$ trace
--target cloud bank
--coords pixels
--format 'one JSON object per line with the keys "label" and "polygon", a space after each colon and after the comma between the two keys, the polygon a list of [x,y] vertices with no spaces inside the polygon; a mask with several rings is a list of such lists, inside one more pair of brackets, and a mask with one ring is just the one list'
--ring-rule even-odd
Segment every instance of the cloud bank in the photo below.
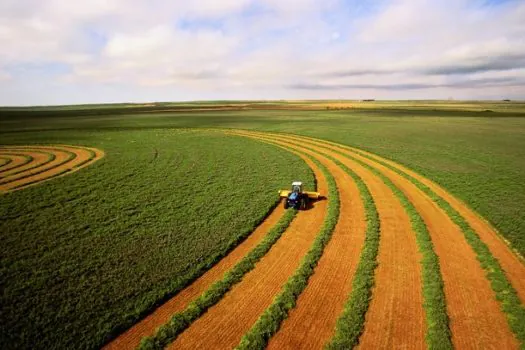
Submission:
{"label": "cloud bank", "polygon": [[214,99],[373,98],[389,99],[418,98],[498,99],[502,98],[525,99],[525,2],[518,0],[497,1],[467,0],[363,0],[204,0],[191,2],[178,0],[93,0],[86,2],[59,0],[3,0],[0,4],[0,105],[62,104],[69,103]]}

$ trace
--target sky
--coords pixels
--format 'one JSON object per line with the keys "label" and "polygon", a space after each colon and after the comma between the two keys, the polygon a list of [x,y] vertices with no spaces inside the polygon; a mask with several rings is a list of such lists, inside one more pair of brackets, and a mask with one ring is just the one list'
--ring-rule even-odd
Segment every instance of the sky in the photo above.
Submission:
{"label": "sky", "polygon": [[365,99],[525,99],[525,0],[193,0],[0,0],[0,105],[27,105],[241,99]]}

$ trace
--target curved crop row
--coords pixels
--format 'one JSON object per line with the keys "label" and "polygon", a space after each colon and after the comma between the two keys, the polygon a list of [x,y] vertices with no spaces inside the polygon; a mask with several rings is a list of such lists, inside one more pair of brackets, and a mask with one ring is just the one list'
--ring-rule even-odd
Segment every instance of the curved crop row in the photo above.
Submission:
{"label": "curved crop row", "polygon": [[[525,310],[514,288],[506,276],[498,261],[490,251],[488,247],[460,213],[448,202],[422,182],[398,168],[376,157],[372,157],[366,152],[325,141],[309,138],[305,138],[323,144],[336,146],[350,150],[361,156],[388,168],[408,180],[424,193],[442,209],[459,228],[474,251],[485,273],[506,317],[512,331],[523,346],[525,338]],[[440,339],[446,339],[447,332],[450,336],[446,320],[447,316],[443,310],[437,313],[431,312],[434,317],[438,317],[437,321],[431,323],[434,329],[429,331],[427,341],[434,343],[440,343]],[[433,251],[426,255],[423,261],[438,267],[438,271],[428,265],[425,269],[424,279],[430,278],[435,286],[440,285],[442,290],[443,283],[441,278],[437,279],[436,273],[440,272],[437,257]],[[444,295],[436,299],[429,294],[429,290],[424,291],[426,300],[435,300],[434,307],[445,308]],[[418,246],[431,244],[430,237],[426,238],[418,234]],[[340,153],[351,158],[368,167],[370,166],[346,153],[337,151]],[[374,168],[372,169],[385,180],[393,185],[381,172]],[[431,269],[435,270],[434,277],[428,275]],[[396,193],[401,192],[396,187]],[[427,301],[424,306],[429,306]]]}
{"label": "curved crop row", "polygon": [[[452,347],[450,330],[448,326],[448,316],[446,310],[445,296],[443,290],[443,281],[441,276],[438,258],[434,250],[430,235],[423,220],[416,210],[415,206],[408,199],[386,176],[376,169],[360,161],[354,157],[348,157],[372,170],[392,189],[409,215],[416,237],[419,250],[423,257],[421,262],[423,283],[424,307],[427,320],[427,344],[433,347],[448,348]],[[502,309],[506,312],[511,311],[513,316],[511,319],[507,314],[507,319],[515,335],[521,340],[520,334],[523,324],[519,299],[515,292],[508,293],[509,288],[513,288],[506,279],[507,285],[499,284],[503,289],[498,292],[494,286],[494,279],[488,276],[493,288],[499,300],[502,294],[507,294]],[[438,198],[427,191],[422,191],[439,205],[453,221],[465,232],[467,222],[463,219],[463,226],[455,215],[461,217],[458,212],[454,213],[444,205],[444,199],[440,204]],[[494,268],[497,261],[494,257],[490,266]],[[479,247],[477,248],[478,258],[483,264],[487,263],[478,255]],[[302,137],[295,137],[301,141],[306,141]],[[286,136],[277,134],[276,136],[291,137],[287,134]],[[471,233],[476,233],[470,227]],[[337,153],[348,156],[342,152]],[[479,242],[484,242],[478,237]],[[470,246],[473,242],[469,241]]]}
{"label": "curved crop row", "polygon": [[321,170],[327,180],[328,186],[328,211],[322,227],[313,244],[297,270],[287,281],[280,294],[276,296],[273,303],[269,306],[252,327],[242,338],[240,343],[237,348],[240,349],[263,349],[272,335],[277,331],[281,323],[286,317],[290,309],[294,307],[297,298],[306,286],[308,282],[308,278],[314,273],[314,269],[323,252],[324,248],[330,239],[337,222],[339,215],[339,197],[337,187],[335,180],[328,170],[318,160],[311,156],[307,155]]}
{"label": "curved crop row", "polygon": [[[379,177],[395,194],[410,218],[413,230],[416,234],[416,240],[420,251],[423,257],[421,261],[423,282],[422,290],[424,298],[424,307],[426,315],[427,332],[426,339],[428,346],[432,348],[452,348],[451,337],[441,274],[439,264],[439,260],[434,250],[430,235],[425,223],[414,206],[402,192],[381,172],[356,158],[344,153],[323,145],[323,147],[353,160]],[[373,284],[373,271],[372,266],[375,262],[375,258],[363,266],[368,266],[368,291],[364,290],[362,279],[363,272],[361,268],[354,281],[355,284],[345,310],[338,321],[336,334],[328,346],[332,348],[348,348],[357,345],[359,336],[364,325],[364,316],[368,308]],[[324,153],[324,156],[330,159],[354,178],[361,188],[362,197],[367,209],[368,222],[367,237],[371,237],[376,243],[370,242],[368,247],[375,248],[376,256],[379,243],[379,218],[372,197],[365,184],[353,171],[336,159]],[[365,248],[361,259],[367,259],[368,254]]]}
{"label": "curved crop row", "polygon": [[52,146],[8,146],[0,148],[0,153],[8,155],[16,155],[17,152],[26,155],[31,158],[27,163],[12,168],[3,172],[3,180],[0,181],[0,187],[5,191],[9,191],[19,189],[70,173],[90,164],[103,156],[103,152],[93,149],[83,147],[62,145]]}
{"label": "curved crop row", "polygon": [[154,336],[144,338],[139,347],[141,349],[162,349],[171,342],[195,320],[209,308],[218,302],[234,285],[240,281],[245,274],[254,268],[256,263],[261,259],[281,236],[295,217],[296,210],[289,210],[283,216],[279,222],[270,230],[265,238],[247,255],[229,271],[224,275],[223,279],[214,283],[211,287],[195,300],[187,306],[185,310],[172,316],[169,322],[160,327]]}
{"label": "curved crop row", "polygon": [[[33,161],[33,157],[29,156],[31,155],[26,155],[14,153],[10,152],[4,155],[8,158],[9,162],[3,165],[0,169],[0,178],[4,177],[4,174],[12,170],[14,170],[27,164]],[[1,154],[2,150],[0,147],[0,152]]]}
{"label": "curved crop row", "polygon": [[[427,333],[426,340],[429,347],[435,349],[451,349],[452,347],[450,330],[448,324],[449,320],[447,315],[445,297],[443,289],[443,282],[440,270],[438,257],[434,251],[431,239],[426,225],[414,206],[402,192],[384,175],[376,169],[361,161],[355,158],[350,157],[355,161],[375,174],[392,190],[406,211],[410,218],[414,232],[416,233],[416,240],[423,257],[421,263],[423,270],[423,295],[425,300],[423,305],[426,315]],[[357,343],[357,326],[359,323],[352,319],[350,315],[346,315],[346,309],[340,320],[341,323],[333,340],[329,347],[335,348],[355,346]],[[356,296],[352,295],[349,300],[348,305],[363,305],[368,303],[363,301],[360,303],[351,301]],[[343,327],[351,327],[356,331],[350,332]],[[350,171],[346,166],[340,163],[340,166],[346,171]],[[364,199],[369,200],[374,201],[372,197]],[[345,156],[349,156],[341,152],[337,152]],[[364,314],[362,324],[364,324]]]}
{"label": "curved crop row", "polygon": [[[351,296],[345,306],[341,316],[336,325],[336,333],[331,344],[332,347],[342,347],[349,348],[357,343],[365,322],[365,316],[370,300],[372,288],[374,284],[374,271],[377,264],[377,256],[379,245],[380,231],[379,233],[380,225],[378,214],[371,194],[362,179],[355,173],[336,159],[326,154],[317,151],[302,143],[300,147],[327,158],[333,162],[351,177],[358,187],[361,199],[363,201],[366,219],[367,223],[364,242],[360,256],[358,265],[353,277]],[[257,342],[255,347],[261,347],[265,344],[259,339],[255,340],[262,344],[260,346]],[[248,348],[254,344],[245,342]],[[268,338],[271,334],[262,333]],[[288,142],[288,136],[284,139]]]}
{"label": "curved crop row", "polygon": [[[58,150],[60,152],[66,153],[67,157],[50,166],[46,166],[53,162],[57,159],[56,153],[52,153],[54,151],[56,152],[57,150],[51,150],[51,153],[47,153],[48,159],[45,163],[37,165],[28,169],[18,172],[11,175],[20,175],[13,178],[9,178],[5,181],[0,181],[0,185],[2,185],[21,180],[50,171],[63,165],[71,161],[76,157],[75,153],[65,150]],[[26,186],[41,180],[37,180],[22,184],[21,186]],[[61,174],[56,175],[52,177],[60,175]],[[21,187],[17,186],[13,188]]]}
{"label": "curved crop row", "polygon": [[474,251],[484,270],[492,288],[495,293],[503,311],[506,315],[510,327],[523,346],[525,343],[525,309],[518,296],[516,291],[507,278],[497,259],[492,254],[487,246],[462,216],[446,201],[425,185],[415,178],[388,164],[379,160],[370,158],[367,154],[356,152],[365,157],[373,160],[389,168],[410,181],[422,191],[428,195],[441,209],[445,211],[455,224],[459,226],[467,241]]}
{"label": "curved crop row", "polygon": [[[28,167],[21,169],[18,167],[9,171],[9,174],[3,177],[10,178],[19,174],[23,174],[20,176],[27,176],[27,174],[34,174],[29,171],[40,168],[53,161],[56,159],[56,155],[52,153],[44,151],[32,150],[28,150],[25,152],[29,152],[33,155],[29,155],[30,159],[28,163]],[[33,154],[41,154],[47,157],[41,162],[37,162]],[[25,151],[20,149],[15,149],[12,151]],[[15,177],[14,180],[15,180],[23,177]]]}

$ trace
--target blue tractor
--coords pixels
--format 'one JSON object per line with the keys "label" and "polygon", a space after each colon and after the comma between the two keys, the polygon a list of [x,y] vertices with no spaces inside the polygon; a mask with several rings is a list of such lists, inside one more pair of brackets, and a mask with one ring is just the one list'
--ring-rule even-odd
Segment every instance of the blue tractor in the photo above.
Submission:
{"label": "blue tractor", "polygon": [[303,210],[307,208],[310,199],[320,199],[320,193],[314,192],[303,191],[303,187],[302,182],[296,181],[292,183],[292,190],[280,190],[279,193],[280,197],[284,199],[284,209],[293,208],[299,210]]}

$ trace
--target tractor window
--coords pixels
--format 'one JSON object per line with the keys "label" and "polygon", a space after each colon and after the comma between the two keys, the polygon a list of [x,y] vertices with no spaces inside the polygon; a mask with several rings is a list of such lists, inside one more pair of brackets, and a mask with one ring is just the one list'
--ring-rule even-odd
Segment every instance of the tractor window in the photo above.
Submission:
{"label": "tractor window", "polygon": [[300,191],[300,186],[293,186],[292,188],[292,192],[296,192],[299,193]]}

